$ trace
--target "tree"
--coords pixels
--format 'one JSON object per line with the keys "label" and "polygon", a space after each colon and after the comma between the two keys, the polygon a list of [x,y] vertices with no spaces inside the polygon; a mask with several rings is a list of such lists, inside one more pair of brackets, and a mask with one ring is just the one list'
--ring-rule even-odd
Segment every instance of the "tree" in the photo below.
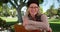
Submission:
{"label": "tree", "polygon": [[58,8],[58,12],[57,15],[60,16],[60,8]]}
{"label": "tree", "polygon": [[56,15],[57,15],[58,12],[56,8],[55,10],[53,4],[50,8],[50,9],[47,10],[46,15],[50,17],[50,18]]}
{"label": "tree", "polygon": [[0,16],[8,16],[9,15],[8,11],[9,13],[9,9],[7,5],[8,4],[2,4],[4,5],[0,6]]}
{"label": "tree", "polygon": [[5,17],[10,16],[9,13],[9,8],[7,4],[3,4],[2,8],[3,6],[3,12],[2,12],[4,16],[7,16]]}
{"label": "tree", "polygon": [[59,4],[60,7],[60,0],[57,0]]}
{"label": "tree", "polygon": [[3,10],[1,5],[0,8],[0,17],[2,14],[2,10]]}
{"label": "tree", "polygon": [[[11,3],[11,4],[15,9],[16,7],[16,9],[18,13],[18,22],[22,22],[20,23],[24,22],[22,20],[21,9],[22,7],[26,5],[26,1],[28,0],[1,0],[1,3],[9,3],[7,2]],[[41,4],[43,1],[43,0],[39,0]],[[18,3],[19,3],[19,4],[18,5]]]}
{"label": "tree", "polygon": [[41,5],[40,7],[40,11],[38,12],[43,13],[43,9]]}

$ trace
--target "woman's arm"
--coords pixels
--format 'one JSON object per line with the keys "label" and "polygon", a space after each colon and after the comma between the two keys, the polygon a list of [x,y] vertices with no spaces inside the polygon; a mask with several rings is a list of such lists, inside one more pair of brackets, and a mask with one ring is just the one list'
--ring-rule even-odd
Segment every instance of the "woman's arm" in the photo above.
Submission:
{"label": "woman's arm", "polygon": [[[52,30],[49,26],[49,24],[48,19],[46,15],[42,15],[41,17],[41,21],[43,22],[40,22],[29,20],[29,23],[33,24],[33,26],[37,27],[44,30],[52,32]],[[31,22],[30,23],[30,21],[31,21]]]}
{"label": "woman's arm", "polygon": [[34,20],[29,20],[28,17],[24,17],[23,21],[23,25],[26,27],[30,27],[27,29],[31,28],[30,25],[31,25],[38,28],[46,30],[49,30],[49,24],[47,20],[47,17],[44,15],[42,15],[41,19],[42,17],[41,21],[42,19],[42,22],[32,21]]}
{"label": "woman's arm", "polygon": [[41,28],[38,28],[32,25],[26,25],[25,28],[27,30],[39,30]]}
{"label": "woman's arm", "polygon": [[36,20],[34,25],[37,27],[39,27],[45,30],[49,30],[49,24],[48,19],[46,15],[41,15],[41,22],[37,22]]}
{"label": "woman's arm", "polygon": [[27,17],[24,16],[23,19],[23,26],[24,26],[26,30],[35,30],[40,29],[32,25],[31,21],[29,21]]}

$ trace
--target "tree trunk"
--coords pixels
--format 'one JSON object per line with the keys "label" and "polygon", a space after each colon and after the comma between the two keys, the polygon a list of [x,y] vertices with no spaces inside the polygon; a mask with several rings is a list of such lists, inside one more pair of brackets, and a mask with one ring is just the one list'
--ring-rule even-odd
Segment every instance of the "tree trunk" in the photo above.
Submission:
{"label": "tree trunk", "polygon": [[21,7],[21,5],[17,8],[18,16],[18,23],[23,23],[21,12],[22,5]]}

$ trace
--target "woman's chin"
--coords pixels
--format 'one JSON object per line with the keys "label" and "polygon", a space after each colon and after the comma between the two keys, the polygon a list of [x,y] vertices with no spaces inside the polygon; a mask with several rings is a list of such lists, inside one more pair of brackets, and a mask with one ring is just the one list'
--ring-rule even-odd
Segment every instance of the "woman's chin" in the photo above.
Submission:
{"label": "woman's chin", "polygon": [[30,14],[34,16],[37,14]]}

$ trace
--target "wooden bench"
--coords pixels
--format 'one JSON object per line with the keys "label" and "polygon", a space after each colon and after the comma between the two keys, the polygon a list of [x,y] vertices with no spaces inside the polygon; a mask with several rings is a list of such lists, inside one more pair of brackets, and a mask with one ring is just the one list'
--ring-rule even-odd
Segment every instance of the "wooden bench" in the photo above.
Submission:
{"label": "wooden bench", "polygon": [[32,31],[27,31],[24,27],[24,26],[16,24],[14,25],[15,31],[16,32],[41,32],[36,30]]}
{"label": "wooden bench", "polygon": [[16,32],[29,32],[21,25],[16,24],[14,25],[15,31]]}

